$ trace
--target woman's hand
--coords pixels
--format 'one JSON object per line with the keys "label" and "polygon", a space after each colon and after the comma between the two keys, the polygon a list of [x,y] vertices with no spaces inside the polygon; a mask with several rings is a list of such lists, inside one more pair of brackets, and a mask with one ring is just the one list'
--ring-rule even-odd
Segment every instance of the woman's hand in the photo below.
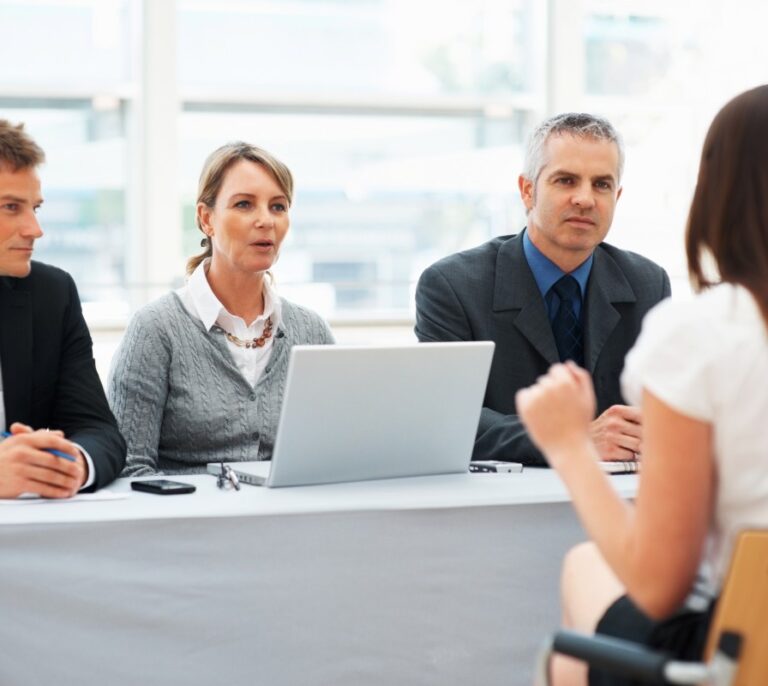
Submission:
{"label": "woman's hand", "polygon": [[590,375],[572,362],[553,365],[547,374],[539,378],[535,384],[516,393],[517,410],[531,437],[553,467],[557,467],[560,461],[570,453],[590,442],[589,429],[595,413],[596,402]]}

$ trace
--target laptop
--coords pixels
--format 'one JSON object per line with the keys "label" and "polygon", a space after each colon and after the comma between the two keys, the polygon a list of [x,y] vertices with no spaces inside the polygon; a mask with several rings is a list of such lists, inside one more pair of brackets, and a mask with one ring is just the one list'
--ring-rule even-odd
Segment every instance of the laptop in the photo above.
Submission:
{"label": "laptop", "polygon": [[[450,343],[422,343],[398,346],[296,346],[291,349],[283,403],[271,461],[228,463],[243,482],[274,487],[307,485],[467,472],[475,438],[494,349],[493,342],[454,342]],[[207,471],[218,475],[220,463],[210,463]]]}

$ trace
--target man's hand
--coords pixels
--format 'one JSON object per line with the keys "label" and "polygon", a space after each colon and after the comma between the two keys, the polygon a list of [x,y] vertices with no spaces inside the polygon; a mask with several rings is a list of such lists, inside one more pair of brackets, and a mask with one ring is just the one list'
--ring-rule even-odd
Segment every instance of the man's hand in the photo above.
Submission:
{"label": "man's hand", "polygon": [[516,404],[518,413],[525,425],[529,435],[544,454],[550,465],[555,467],[580,445],[589,445],[591,420],[594,415],[596,402],[591,379],[588,373],[570,361],[564,364],[556,364],[532,386],[518,391],[516,395]]}
{"label": "man's hand", "polygon": [[640,450],[642,429],[641,424],[641,411],[637,408],[621,405],[614,405],[609,408],[593,421],[590,426],[590,435],[599,455],[601,460],[617,461],[635,459]]}
{"label": "man's hand", "polygon": [[[12,435],[0,442],[0,498],[14,498],[25,492],[34,493],[47,498],[66,498],[76,494],[85,482],[87,474],[84,458],[76,446],[64,438],[62,431],[34,430],[20,423],[14,423],[10,429]],[[49,449],[55,449],[72,456],[75,461],[71,461],[48,452]]]}
{"label": "man's hand", "polygon": [[590,377],[586,371],[569,362],[555,365],[531,387],[518,391],[516,400],[518,412],[531,438],[542,451],[552,466],[557,467],[556,462],[587,441],[593,445],[598,458],[604,460],[633,460],[640,451],[642,427],[640,409],[619,405],[612,406],[595,419],[590,421],[595,409],[595,399]]}

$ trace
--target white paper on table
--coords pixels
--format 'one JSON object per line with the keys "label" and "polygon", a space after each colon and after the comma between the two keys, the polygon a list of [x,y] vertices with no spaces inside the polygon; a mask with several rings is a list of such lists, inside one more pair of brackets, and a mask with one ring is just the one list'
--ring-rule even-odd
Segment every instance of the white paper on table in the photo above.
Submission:
{"label": "white paper on table", "polygon": [[130,496],[130,492],[117,492],[106,489],[102,489],[93,493],[88,493],[78,494],[70,498],[60,499],[56,499],[42,498],[33,494],[23,494],[17,498],[13,499],[0,499],[0,505],[29,505],[52,504],[78,503],[87,502],[104,501],[124,499]]}

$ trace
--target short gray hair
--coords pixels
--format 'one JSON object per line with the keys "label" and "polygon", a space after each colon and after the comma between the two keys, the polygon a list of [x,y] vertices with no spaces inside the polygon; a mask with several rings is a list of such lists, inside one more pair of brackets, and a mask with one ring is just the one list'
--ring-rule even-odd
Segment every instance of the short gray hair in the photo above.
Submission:
{"label": "short gray hair", "polygon": [[544,153],[545,144],[551,136],[567,134],[575,137],[590,138],[597,140],[603,140],[615,143],[618,150],[618,182],[623,174],[625,155],[624,145],[620,135],[607,119],[587,113],[564,113],[551,117],[543,122],[534,130],[529,138],[525,156],[523,176],[529,180],[535,183],[545,164]]}

